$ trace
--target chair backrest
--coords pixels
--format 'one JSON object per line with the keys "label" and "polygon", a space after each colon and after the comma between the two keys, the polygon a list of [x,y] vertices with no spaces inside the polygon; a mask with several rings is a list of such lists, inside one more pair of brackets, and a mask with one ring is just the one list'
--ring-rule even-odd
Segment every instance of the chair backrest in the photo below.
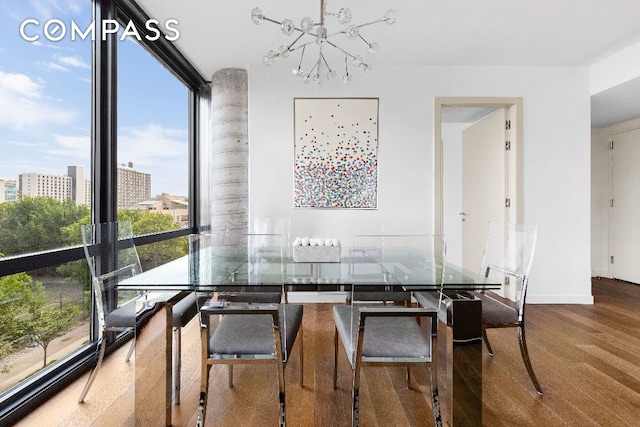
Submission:
{"label": "chair backrest", "polygon": [[420,283],[427,279],[432,283],[441,284],[444,272],[440,269],[432,269],[432,265],[443,265],[446,254],[445,236],[429,234],[360,234],[353,236],[353,247],[352,252],[356,255],[360,255],[369,257],[392,275],[403,284]]}
{"label": "chair backrest", "polygon": [[[369,235],[354,235],[352,252],[353,256],[370,257],[375,263],[354,264],[354,269],[368,269],[364,271],[354,271],[355,274],[377,274],[381,271],[390,275],[390,283],[405,285],[436,284],[442,286],[444,274],[444,261],[446,253],[445,237],[441,235],[418,234],[414,235],[402,234],[371,234]],[[354,301],[367,296],[354,295]],[[370,295],[375,299],[375,294]],[[357,293],[357,289],[353,292]]]}
{"label": "chair backrest", "polygon": [[281,237],[281,243],[283,250],[283,255],[286,256],[290,255],[290,249],[292,240],[290,233],[291,223],[290,218],[276,217],[278,218],[266,217],[259,217],[252,220],[249,231],[250,234],[279,234]]}
{"label": "chair backrest", "polygon": [[533,225],[503,223],[492,221],[489,225],[489,231],[482,262],[480,274],[490,279],[504,284],[504,296],[516,302],[516,309],[521,320],[523,314],[529,275],[534,255],[537,237],[537,227]]}
{"label": "chair backrest", "polygon": [[[123,302],[122,300],[129,297],[129,293],[117,293],[117,283],[121,280],[143,272],[134,242],[131,223],[127,221],[119,222],[82,225],[81,230],[84,252],[88,265],[91,278],[91,287],[94,299],[99,328],[103,328],[105,324],[105,316]],[[110,262],[105,259],[104,265],[96,265],[102,257],[108,258],[108,253],[116,253],[115,259]],[[108,247],[110,241],[116,247],[115,251],[110,251]],[[98,257],[91,254],[98,254]]]}

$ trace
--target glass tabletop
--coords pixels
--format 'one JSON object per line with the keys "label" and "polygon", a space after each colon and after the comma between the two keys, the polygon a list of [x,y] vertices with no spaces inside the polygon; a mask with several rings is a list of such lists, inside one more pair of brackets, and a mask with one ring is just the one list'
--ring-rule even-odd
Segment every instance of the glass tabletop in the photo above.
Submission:
{"label": "glass tabletop", "polygon": [[254,238],[246,245],[219,244],[208,235],[192,235],[190,239],[189,255],[125,280],[119,284],[119,289],[190,290],[206,292],[232,286],[290,286],[294,291],[297,286],[315,287],[319,290],[328,289],[349,289],[353,286],[363,285],[372,286],[400,286],[406,290],[435,290],[446,289],[469,290],[496,289],[500,286],[473,272],[434,256],[416,247],[406,246],[386,249],[383,253],[375,248],[367,247],[341,247],[339,262],[295,262],[292,256],[284,251],[281,245],[265,245],[260,244],[260,238]]}

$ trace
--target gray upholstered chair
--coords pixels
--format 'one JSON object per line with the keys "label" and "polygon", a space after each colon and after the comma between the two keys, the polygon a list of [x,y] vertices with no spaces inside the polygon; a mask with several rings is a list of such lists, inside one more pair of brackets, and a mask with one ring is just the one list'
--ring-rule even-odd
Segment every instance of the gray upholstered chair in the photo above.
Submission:
{"label": "gray upholstered chair", "polygon": [[[332,308],[335,326],[334,341],[334,388],[337,388],[338,347],[341,342],[352,370],[352,426],[359,425],[359,389],[361,369],[367,366],[399,366],[407,368],[407,387],[411,388],[410,366],[424,366],[429,369],[431,376],[431,392],[433,413],[435,424],[441,425],[438,393],[436,355],[437,311],[429,309],[394,306],[369,305],[373,300],[404,300],[404,291],[398,294],[385,288],[372,288],[363,293],[359,285],[354,285],[352,290],[351,305],[337,305]],[[380,275],[390,271],[396,276],[406,277],[408,283],[414,284],[429,281],[438,284],[442,283],[442,269],[433,276],[425,277],[427,271],[431,272],[436,270],[423,268],[426,263],[444,260],[444,240],[441,236],[419,235],[375,235],[354,237],[354,250],[364,250],[363,256],[370,257],[372,262],[354,263],[354,273],[359,274],[357,283],[367,283],[364,275],[369,274],[378,282]],[[357,300],[368,301],[367,305],[356,304]],[[359,267],[365,271],[356,271]]]}
{"label": "gray upholstered chair", "polygon": [[[299,342],[300,370],[299,375],[300,387],[303,387],[303,356],[302,327],[303,305],[285,303],[282,273],[281,235],[253,235],[246,236],[246,249],[241,246],[239,252],[247,252],[232,263],[240,269],[230,273],[230,282],[223,283],[231,286],[221,286],[215,296],[215,302],[206,304],[200,308],[202,353],[202,370],[200,404],[197,425],[204,425],[206,417],[207,398],[211,366],[218,364],[229,364],[229,387],[233,387],[233,364],[276,364],[278,371],[280,425],[284,426],[286,422],[284,370],[297,338]],[[191,237],[198,240],[201,248],[210,244],[205,234]],[[228,262],[232,256],[228,256],[224,262]],[[281,285],[275,286],[278,279]],[[244,237],[238,241],[244,243]]]}
{"label": "gray upholstered chair", "polygon": [[[420,308],[390,307],[366,307],[335,305],[333,311],[335,325],[334,344],[334,371],[333,376],[334,388],[337,388],[337,369],[339,340],[344,349],[352,370],[352,426],[359,426],[359,391],[361,368],[369,366],[426,366],[429,370],[433,413],[435,424],[440,427],[441,421],[438,395],[436,354],[437,314],[435,310]],[[410,389],[409,371],[407,369],[407,384]],[[419,322],[419,320],[426,318],[429,322]]]}
{"label": "gray upholstered chair", "polygon": [[483,340],[491,357],[494,353],[487,336],[487,329],[496,328],[518,328],[519,346],[526,369],[538,393],[542,395],[542,389],[533,370],[527,348],[525,330],[525,307],[529,276],[535,250],[537,235],[537,227],[532,225],[512,224],[496,222],[490,222],[489,232],[481,268],[481,274],[493,281],[498,281],[504,284],[503,291],[505,298],[501,300],[492,296],[488,293],[477,292],[473,294],[482,300],[482,328]]}

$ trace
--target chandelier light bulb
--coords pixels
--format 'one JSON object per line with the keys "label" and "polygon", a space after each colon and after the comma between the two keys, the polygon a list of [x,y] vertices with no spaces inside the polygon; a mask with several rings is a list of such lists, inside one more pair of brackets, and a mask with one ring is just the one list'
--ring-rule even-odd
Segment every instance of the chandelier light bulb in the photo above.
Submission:
{"label": "chandelier light bulb", "polygon": [[264,19],[264,15],[260,9],[256,7],[252,10],[252,20],[254,24],[258,25],[262,24],[262,23]]}
{"label": "chandelier light bulb", "polygon": [[329,70],[328,72],[327,70],[327,74],[326,76],[327,80],[332,80],[336,77],[337,73],[333,70]]}
{"label": "chandelier light bulb", "polygon": [[300,77],[302,73],[301,68],[302,67],[298,66],[292,70],[292,74],[297,77]]}
{"label": "chandelier light bulb", "polygon": [[359,34],[359,30],[357,26],[353,25],[351,25],[345,29],[345,34],[348,39],[354,39],[358,38]]}
{"label": "chandelier light bulb", "polygon": [[340,25],[344,25],[350,22],[352,17],[350,9],[346,8],[341,8],[338,13],[337,15],[338,21]]}
{"label": "chandelier light bulb", "polygon": [[368,45],[367,52],[370,54],[376,54],[379,49],[379,45],[376,43],[369,43]]}
{"label": "chandelier light bulb", "polygon": [[295,26],[292,20],[288,19],[286,19],[282,21],[281,25],[281,29],[284,35],[291,35],[295,29]]}
{"label": "chandelier light bulb", "polygon": [[384,22],[389,25],[393,24],[396,20],[396,13],[394,9],[391,9],[387,11],[384,16],[383,19]]}
{"label": "chandelier light bulb", "polygon": [[263,58],[264,63],[267,65],[271,65],[275,63],[277,56],[276,58],[277,53],[272,50],[270,50]]}
{"label": "chandelier light bulb", "polygon": [[278,55],[283,58],[287,58],[288,57],[290,52],[286,46],[282,45],[278,48]]}
{"label": "chandelier light bulb", "polygon": [[312,18],[308,17],[306,17],[302,19],[300,26],[303,32],[311,32],[314,26],[314,22]]}
{"label": "chandelier light bulb", "polygon": [[343,77],[343,82],[346,84],[350,83],[352,79],[351,73],[350,75],[347,71]]}

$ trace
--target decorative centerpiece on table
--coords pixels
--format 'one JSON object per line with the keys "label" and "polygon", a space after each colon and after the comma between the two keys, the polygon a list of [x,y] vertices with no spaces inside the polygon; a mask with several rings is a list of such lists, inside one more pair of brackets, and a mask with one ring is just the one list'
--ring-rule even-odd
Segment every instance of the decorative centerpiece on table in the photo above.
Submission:
{"label": "decorative centerpiece on table", "polygon": [[319,238],[297,237],[292,244],[293,248],[293,258],[294,262],[340,262],[340,256],[341,250],[340,241],[335,238],[325,239]]}

